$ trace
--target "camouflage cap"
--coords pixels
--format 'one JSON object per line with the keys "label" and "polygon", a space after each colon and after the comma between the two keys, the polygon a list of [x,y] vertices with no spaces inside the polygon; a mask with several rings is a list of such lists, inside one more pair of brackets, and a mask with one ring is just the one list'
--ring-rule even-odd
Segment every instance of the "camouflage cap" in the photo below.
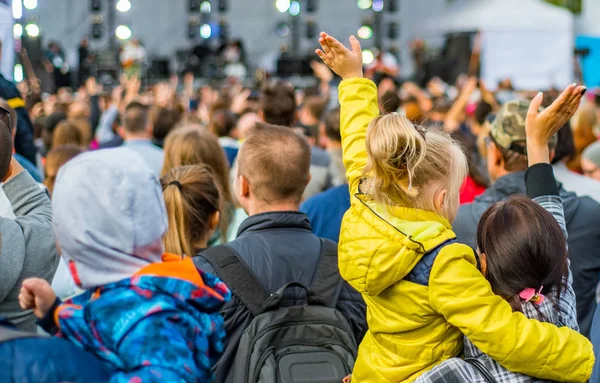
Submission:
{"label": "camouflage cap", "polygon": [[[522,154],[526,155],[526,141],[525,122],[530,103],[525,101],[515,101],[506,102],[500,109],[491,125],[490,134],[498,145],[505,149],[512,150]],[[557,143],[557,135],[554,135],[550,141],[549,146],[553,149]]]}

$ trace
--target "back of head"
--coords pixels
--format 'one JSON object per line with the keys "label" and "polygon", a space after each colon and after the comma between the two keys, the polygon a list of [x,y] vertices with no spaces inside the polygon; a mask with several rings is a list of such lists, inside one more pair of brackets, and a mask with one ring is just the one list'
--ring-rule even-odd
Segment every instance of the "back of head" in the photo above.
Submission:
{"label": "back of head", "polygon": [[123,117],[123,127],[126,132],[130,134],[138,134],[142,133],[147,132],[148,128],[149,119],[148,114],[148,107],[145,105],[138,102],[132,102],[126,106],[125,111]]}
{"label": "back of head", "polygon": [[600,167],[600,141],[596,141],[587,147],[583,152],[581,156],[581,159],[593,163],[596,167]]}
{"label": "back of head", "polygon": [[390,113],[397,112],[401,105],[401,101],[398,95],[395,91],[388,91],[380,97],[379,104],[383,113]]}
{"label": "back of head", "polygon": [[320,121],[324,114],[327,107],[327,101],[323,97],[317,96],[311,96],[304,99],[303,107],[308,111],[312,118]]}
{"label": "back of head", "polygon": [[[506,201],[497,203],[488,209],[481,218],[477,230],[477,246],[480,253],[485,255],[485,275],[491,285],[494,292],[508,301],[515,310],[521,311],[521,304],[518,294],[526,288],[540,289],[543,285],[542,292],[546,294],[556,286],[560,286],[567,271],[567,255],[565,238],[557,222],[550,213],[536,203],[523,196],[512,196]],[[562,255],[557,260],[557,251]]]}
{"label": "back of head", "polygon": [[208,128],[215,136],[220,137],[228,137],[232,132],[235,128],[237,123],[237,119],[232,113],[225,109],[221,109],[214,112],[209,123]]}
{"label": "back of head", "polygon": [[52,137],[52,148],[61,146],[66,145],[74,145],[82,148],[86,147],[82,134],[79,128],[71,121],[64,120],[59,123],[54,130]]}
{"label": "back of head", "polygon": [[0,178],[4,178],[7,174],[10,168],[10,165],[13,153],[13,138],[10,125],[8,126],[5,119],[0,119]]}
{"label": "back of head", "polygon": [[[511,101],[504,104],[499,111],[491,125],[490,136],[496,146],[502,154],[505,170],[509,172],[523,171],[528,167],[525,127],[527,112],[529,108],[529,102],[523,101]],[[557,136],[555,135],[550,141],[549,148],[554,149],[557,143]]]}
{"label": "back of head", "polygon": [[245,177],[248,181],[253,196],[265,203],[271,204],[280,203],[299,203],[310,178],[311,149],[306,140],[289,128],[264,124],[255,129],[252,134],[243,144],[238,155],[238,175]]}
{"label": "back of head", "polygon": [[71,144],[69,145],[64,145],[53,148],[47,155],[44,170],[45,171],[44,184],[47,188],[51,196],[52,195],[57,175],[60,169],[69,161],[83,152],[80,146]]}
{"label": "back of head", "polygon": [[259,109],[263,116],[264,122],[270,124],[291,127],[294,123],[296,119],[296,100],[293,85],[283,81],[279,81],[274,84],[265,86],[262,90],[259,105]]}
{"label": "back of head", "polygon": [[[467,161],[461,149],[449,135],[437,129],[425,130],[421,127],[413,126],[407,118],[397,113],[376,117],[367,128],[367,148],[368,161],[365,173],[368,179],[366,193],[371,195],[376,202],[386,206],[402,206],[434,211],[452,221],[458,209],[460,188],[467,174]],[[447,189],[443,205],[437,209],[434,202],[435,194]]]}
{"label": "back of head", "polygon": [[161,240],[167,228],[166,211],[159,181],[142,157],[130,149],[125,147],[84,153],[71,160],[60,170],[55,184],[53,198],[53,220],[56,233],[65,260],[70,263],[72,273],[77,284],[86,289],[118,281],[130,277],[147,264],[161,261],[163,249]]}
{"label": "back of head", "polygon": [[182,118],[183,116],[182,111],[175,107],[161,107],[152,110],[152,125],[153,129],[152,132],[153,136],[157,141],[162,142],[167,136],[175,127]]}
{"label": "back of head", "polygon": [[217,180],[211,168],[206,165],[192,165],[172,169],[161,178],[161,182],[166,205],[169,223],[169,228],[164,239],[165,248],[166,252],[181,255],[195,256],[200,249],[195,246],[201,241],[207,241],[212,233],[211,226],[211,221],[222,209],[221,191]]}
{"label": "back of head", "polygon": [[340,122],[340,108],[337,108],[330,111],[325,120],[325,133],[328,139],[332,141],[337,143],[341,143]]}

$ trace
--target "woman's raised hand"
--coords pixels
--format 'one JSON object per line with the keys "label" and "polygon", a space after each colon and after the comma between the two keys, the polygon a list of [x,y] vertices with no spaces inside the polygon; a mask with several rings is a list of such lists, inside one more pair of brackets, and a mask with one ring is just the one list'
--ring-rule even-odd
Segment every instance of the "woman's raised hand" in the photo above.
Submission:
{"label": "woman's raised hand", "polygon": [[322,31],[320,35],[319,42],[322,48],[315,50],[317,54],[329,68],[345,80],[352,78],[363,77],[362,64],[362,50],[359,41],[353,36],[350,37],[351,50],[347,48],[335,38]]}

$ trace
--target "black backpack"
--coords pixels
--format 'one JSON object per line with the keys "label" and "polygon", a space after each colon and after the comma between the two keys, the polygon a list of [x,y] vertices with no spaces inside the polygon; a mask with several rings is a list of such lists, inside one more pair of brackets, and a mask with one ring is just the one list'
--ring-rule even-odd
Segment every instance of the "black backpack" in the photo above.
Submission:
{"label": "black backpack", "polygon": [[[232,248],[220,246],[206,250],[202,254],[213,266],[217,274],[255,317],[242,335],[230,375],[235,383],[293,383],[300,382],[323,383],[339,383],[352,372],[357,352],[357,346],[351,327],[343,316],[335,307],[344,282],[340,276],[337,261],[337,245],[333,242],[322,239],[320,258],[312,285],[308,287],[296,282],[288,283],[273,294],[268,294],[251,271]],[[285,290],[291,288],[302,288],[306,293],[306,303],[301,306],[280,307]]]}

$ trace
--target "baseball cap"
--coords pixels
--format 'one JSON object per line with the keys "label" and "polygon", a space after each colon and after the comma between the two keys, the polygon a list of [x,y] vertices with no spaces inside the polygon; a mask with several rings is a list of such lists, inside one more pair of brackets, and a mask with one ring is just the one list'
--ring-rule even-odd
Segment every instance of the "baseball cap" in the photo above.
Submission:
{"label": "baseball cap", "polygon": [[[492,122],[490,133],[496,144],[507,150],[511,150],[524,155],[527,155],[526,144],[525,122],[530,103],[526,101],[513,100],[508,102],[503,105]],[[557,135],[554,135],[549,143],[549,147],[554,148],[557,143]],[[540,107],[540,111],[544,110]]]}

